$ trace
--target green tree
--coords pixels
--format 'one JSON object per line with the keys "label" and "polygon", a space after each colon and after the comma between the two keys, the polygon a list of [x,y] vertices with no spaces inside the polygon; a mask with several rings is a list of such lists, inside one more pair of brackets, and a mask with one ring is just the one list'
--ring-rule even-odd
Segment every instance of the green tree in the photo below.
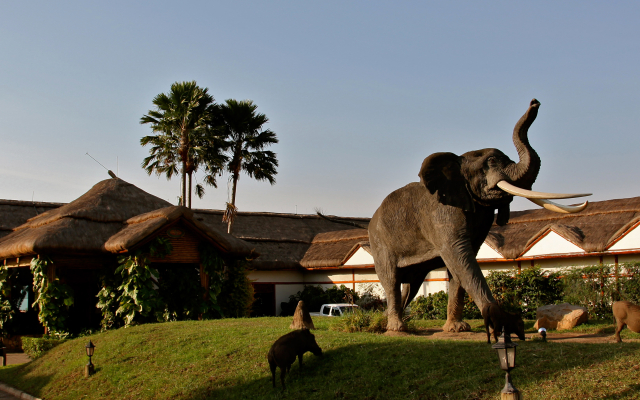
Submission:
{"label": "green tree", "polygon": [[264,149],[268,146],[279,142],[275,133],[268,129],[262,129],[268,121],[266,115],[256,112],[257,106],[250,100],[239,101],[229,98],[224,104],[220,105],[220,113],[222,136],[226,137],[228,148],[228,160],[225,167],[231,176],[232,188],[231,202],[227,204],[227,211],[224,219],[228,224],[228,233],[231,233],[234,217],[237,209],[235,205],[236,201],[237,184],[242,170],[250,177],[259,180],[267,180],[271,185],[275,184],[276,168],[278,164],[275,153]]}
{"label": "green tree", "polygon": [[[214,134],[211,126],[212,116],[217,110],[213,97],[208,92],[207,88],[200,88],[194,80],[190,82],[175,82],[168,93],[161,93],[153,99],[154,110],[151,110],[139,120],[141,124],[151,124],[152,131],[157,134],[143,137],[140,142],[142,146],[151,145],[150,155],[144,159],[142,165],[149,175],[154,172],[158,175],[164,175],[169,179],[180,170],[181,176],[181,204],[191,207],[192,175],[204,161],[205,156],[210,156],[214,151],[209,147],[214,141],[210,139]],[[189,189],[187,198],[187,175]]]}

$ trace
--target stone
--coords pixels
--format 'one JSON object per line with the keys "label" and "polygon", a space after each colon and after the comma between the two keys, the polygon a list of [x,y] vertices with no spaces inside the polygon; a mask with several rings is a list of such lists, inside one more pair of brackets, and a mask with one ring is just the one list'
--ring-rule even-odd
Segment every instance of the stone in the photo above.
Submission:
{"label": "stone", "polygon": [[561,303],[563,304],[550,305],[546,305],[538,308],[536,314],[537,321],[533,328],[537,329],[541,328],[561,330],[570,329],[587,321],[588,319],[588,313],[585,307],[578,306],[567,303]]}
{"label": "stone", "polygon": [[300,300],[295,310],[292,324],[290,325],[290,329],[305,329],[309,330],[311,329],[315,329],[313,322],[310,315],[305,306],[303,301]]}

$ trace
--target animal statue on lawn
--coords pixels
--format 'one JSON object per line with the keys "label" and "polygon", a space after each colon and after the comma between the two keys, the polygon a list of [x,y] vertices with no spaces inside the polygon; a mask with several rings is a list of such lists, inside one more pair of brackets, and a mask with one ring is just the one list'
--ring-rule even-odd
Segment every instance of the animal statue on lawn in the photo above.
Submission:
{"label": "animal statue on lawn", "polygon": [[615,341],[619,343],[622,342],[620,334],[625,325],[632,331],[636,333],[640,333],[640,307],[628,301],[618,301],[613,303],[612,308],[613,314],[616,322]]}
{"label": "animal statue on lawn", "polygon": [[534,98],[525,113],[515,125],[513,140],[519,156],[519,162],[513,162],[501,150],[491,148],[472,151],[459,156],[452,153],[434,153],[424,160],[419,172],[420,182],[410,183],[387,196],[373,216],[368,226],[370,243],[376,272],[387,296],[387,329],[391,331],[407,330],[402,318],[404,310],[416,295],[427,274],[434,269],[446,267],[449,275],[449,296],[447,318],[443,330],[457,332],[471,329],[461,318],[466,290],[480,310],[495,301],[476,260],[476,256],[494,221],[499,225],[505,225],[509,221],[511,203],[514,195],[522,196],[550,210],[564,213],[580,211],[587,207],[587,202],[579,206],[563,206],[547,199],[581,197],[589,194],[555,194],[530,191],[540,169],[540,158],[528,141],[528,130],[537,115],[540,103]]}
{"label": "animal statue on lawn", "polygon": [[290,329],[316,329],[310,315],[306,308],[303,300],[300,300],[297,305],[294,314],[293,320],[290,326]]}
{"label": "animal statue on lawn", "polygon": [[489,303],[482,309],[482,314],[484,321],[485,328],[487,336],[487,343],[491,343],[490,336],[490,328],[492,328],[495,341],[498,342],[498,337],[504,330],[505,338],[514,332],[520,340],[525,340],[524,323],[520,315],[516,315],[502,311],[496,303]]}
{"label": "animal statue on lawn", "polygon": [[322,356],[322,350],[318,345],[313,334],[307,329],[301,329],[286,334],[277,339],[270,349],[267,356],[268,361],[272,375],[272,379],[273,387],[276,387],[275,379],[276,367],[279,367],[281,371],[281,378],[282,390],[285,391],[285,376],[287,372],[290,372],[291,366],[295,361],[298,356],[300,369],[303,364],[303,354],[309,351],[318,356]]}

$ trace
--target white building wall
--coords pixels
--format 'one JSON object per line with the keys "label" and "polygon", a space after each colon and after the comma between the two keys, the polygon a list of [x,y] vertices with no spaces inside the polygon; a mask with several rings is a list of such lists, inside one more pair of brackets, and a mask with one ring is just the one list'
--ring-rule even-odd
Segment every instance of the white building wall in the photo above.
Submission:
{"label": "white building wall", "polygon": [[348,266],[355,265],[373,265],[374,263],[372,255],[365,250],[361,247],[343,264]]}
{"label": "white building wall", "polygon": [[584,250],[566,239],[555,232],[551,231],[526,252],[522,257],[546,256],[556,254],[561,254],[584,253]]}
{"label": "white building wall", "polygon": [[611,251],[615,251],[636,249],[640,248],[640,229],[637,227],[632,230],[632,231],[628,233],[621,239],[608,249]]}
{"label": "white building wall", "polygon": [[504,256],[492,248],[484,242],[481,246],[477,255],[477,259],[500,259]]}

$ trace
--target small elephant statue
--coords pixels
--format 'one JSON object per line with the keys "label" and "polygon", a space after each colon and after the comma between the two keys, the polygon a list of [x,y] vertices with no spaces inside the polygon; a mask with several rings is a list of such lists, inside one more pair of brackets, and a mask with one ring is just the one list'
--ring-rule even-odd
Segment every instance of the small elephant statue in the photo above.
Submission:
{"label": "small elephant statue", "polygon": [[475,257],[495,220],[498,225],[507,224],[510,213],[509,207],[514,195],[522,196],[548,209],[559,212],[578,212],[587,207],[587,202],[578,206],[563,206],[547,199],[581,197],[589,194],[555,194],[530,191],[540,169],[540,157],[529,144],[527,132],[537,115],[540,103],[534,98],[514,129],[513,140],[519,156],[519,163],[512,161],[501,150],[490,148],[468,152],[460,156],[444,152],[432,154],[423,161],[419,174],[420,182],[411,183],[389,194],[374,214],[369,224],[369,236],[376,272],[387,295],[388,330],[401,331],[407,329],[402,320],[403,311],[416,295],[426,276],[430,271],[446,266],[449,274],[449,296],[447,318],[444,330],[457,332],[471,329],[462,319],[465,290],[481,311],[486,304],[495,302]]}

